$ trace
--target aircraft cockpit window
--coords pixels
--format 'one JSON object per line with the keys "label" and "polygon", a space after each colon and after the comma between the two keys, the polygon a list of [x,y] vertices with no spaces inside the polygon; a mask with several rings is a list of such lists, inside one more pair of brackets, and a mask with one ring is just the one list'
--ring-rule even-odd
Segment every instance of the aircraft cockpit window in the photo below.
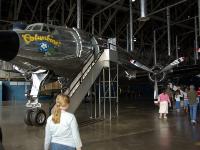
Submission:
{"label": "aircraft cockpit window", "polygon": [[40,31],[42,27],[41,25],[36,25],[34,26],[33,26],[32,30],[35,31]]}
{"label": "aircraft cockpit window", "polygon": [[29,26],[25,29],[27,30],[31,30],[33,26]]}
{"label": "aircraft cockpit window", "polygon": [[45,26],[44,25],[42,31],[49,32],[47,27]]}
{"label": "aircraft cockpit window", "polygon": [[51,27],[49,27],[50,32],[54,32],[55,30],[55,28]]}

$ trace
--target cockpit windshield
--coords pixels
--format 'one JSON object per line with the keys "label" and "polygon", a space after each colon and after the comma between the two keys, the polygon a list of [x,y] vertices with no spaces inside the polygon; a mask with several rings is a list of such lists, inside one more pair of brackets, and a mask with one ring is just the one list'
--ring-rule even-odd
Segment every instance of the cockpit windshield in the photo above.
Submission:
{"label": "cockpit windshield", "polygon": [[55,31],[55,27],[51,25],[47,26],[46,24],[40,23],[35,23],[37,24],[32,24],[28,26],[27,26],[25,30],[32,31],[38,31],[51,32],[51,33]]}

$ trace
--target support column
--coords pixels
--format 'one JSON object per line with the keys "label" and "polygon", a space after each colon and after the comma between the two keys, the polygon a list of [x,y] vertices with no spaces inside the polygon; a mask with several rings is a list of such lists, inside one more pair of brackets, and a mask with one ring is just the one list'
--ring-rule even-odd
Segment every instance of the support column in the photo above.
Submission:
{"label": "support column", "polygon": [[111,93],[111,75],[110,66],[108,70],[109,72],[109,82],[108,80],[109,84],[109,111],[110,121],[112,118],[112,106]]}
{"label": "support column", "polygon": [[170,27],[170,9],[171,8],[167,7],[167,28],[168,42],[168,56],[171,56],[171,40]]}
{"label": "support column", "polygon": [[117,80],[116,78],[117,82],[116,80],[117,84],[117,93],[116,97],[117,95],[116,102],[117,103],[116,106],[117,104],[116,108],[117,106],[116,110],[117,118],[119,115],[119,106],[118,108],[119,102],[119,87],[118,78],[118,74],[119,70],[118,69],[119,65],[117,63]]}
{"label": "support column", "polygon": [[127,52],[129,52],[129,24],[127,24]]}
{"label": "support column", "polygon": [[134,47],[133,38],[133,18],[132,5],[132,0],[129,0],[129,4],[130,18],[130,52],[133,52]]}
{"label": "support column", "polygon": [[[93,86],[94,86],[94,103],[95,107],[94,105],[95,109],[94,107],[94,114],[95,112],[94,117],[96,120],[97,116],[97,112],[96,99],[96,80]],[[93,93],[92,92],[92,94],[93,94]]]}
{"label": "support column", "polygon": [[0,20],[2,20],[2,15],[1,17],[2,11],[2,0],[0,0]]}
{"label": "support column", "polygon": [[65,23],[65,4],[64,6],[65,2],[64,0],[62,2],[61,10],[62,8],[61,19],[61,24],[64,25]]}
{"label": "support column", "polygon": [[101,13],[99,16],[99,36],[101,32]]}
{"label": "support column", "polygon": [[105,67],[103,70],[103,99],[104,111],[103,109],[104,113],[104,120],[106,117],[106,104],[104,103],[106,103],[105,99],[106,101],[105,96],[106,98],[106,94],[105,91],[106,93],[105,88]]}
{"label": "support column", "polygon": [[[176,49],[176,59],[180,58],[179,57],[178,50],[178,36],[176,34],[176,39],[175,43]],[[178,64],[177,65],[178,67]]]}
{"label": "support column", "polygon": [[154,39],[153,37],[154,41],[154,65],[158,64],[157,63],[157,58],[155,57],[157,57],[156,53],[157,55],[156,50],[156,31],[155,30],[153,31],[154,35]]}
{"label": "support column", "polygon": [[77,0],[77,29],[81,29],[81,0]]}
{"label": "support column", "polygon": [[88,92],[88,97],[87,98],[89,99],[90,103],[90,117],[92,120],[93,116],[93,110],[92,97],[92,88],[90,88],[90,90]]}
{"label": "support column", "polygon": [[196,65],[196,60],[198,60],[198,30],[197,25],[198,27],[197,22],[197,17],[193,18],[196,20],[194,20],[195,28],[195,50],[194,51],[195,55],[194,53],[195,58],[193,59],[195,59],[195,63]]}
{"label": "support column", "polygon": [[54,5],[57,0],[54,0],[48,5],[47,10],[47,26],[49,24],[50,20],[50,8]]}
{"label": "support column", "polygon": [[14,17],[13,15],[15,22],[17,18],[17,13],[18,1],[16,0],[14,2]]}
{"label": "support column", "polygon": [[99,119],[101,116],[101,76],[99,76],[99,93],[98,91],[99,95]]}
{"label": "support column", "polygon": [[198,17],[199,29],[199,37],[200,35],[200,0],[198,0]]}

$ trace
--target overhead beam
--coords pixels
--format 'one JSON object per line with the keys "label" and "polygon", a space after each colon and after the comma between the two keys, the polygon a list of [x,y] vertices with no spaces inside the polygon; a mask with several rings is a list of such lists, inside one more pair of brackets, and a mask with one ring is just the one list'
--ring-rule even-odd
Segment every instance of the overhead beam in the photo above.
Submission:
{"label": "overhead beam", "polygon": [[[62,3],[61,0],[58,4],[57,2],[57,6],[54,7],[54,13],[52,17],[52,20],[53,21],[53,20],[58,21],[55,19],[57,14],[59,10],[61,10]],[[53,22],[52,22],[52,23],[53,23]]]}
{"label": "overhead beam", "polygon": [[31,22],[32,22],[36,12],[37,8],[38,8],[39,0],[37,0],[36,4],[34,8],[33,13],[31,18]]}
{"label": "overhead beam", "polygon": [[65,25],[67,25],[73,13],[76,6],[76,3],[73,3],[72,7],[71,5],[70,8],[67,19],[65,21]]}
{"label": "overhead beam", "polygon": [[197,2],[194,2],[190,4],[189,5],[183,12],[182,10],[181,14],[176,18],[176,22],[177,21],[182,18],[185,14],[187,12],[189,12],[187,11],[191,9],[191,7]]}
{"label": "overhead beam", "polygon": [[19,0],[18,5],[16,17],[17,21],[18,19],[21,8],[22,4],[22,0]]}
{"label": "overhead beam", "polygon": [[[105,19],[108,20],[109,20],[108,16],[104,13],[106,12],[104,12],[102,13]],[[109,26],[108,26],[113,34],[115,33],[113,29]],[[95,31],[96,31],[96,30],[95,29]]]}
{"label": "overhead beam", "polygon": [[159,0],[158,4],[153,8],[153,12],[154,11],[162,4],[164,0]]}
{"label": "overhead beam", "polygon": [[[116,9],[115,10],[111,16],[109,18],[103,28],[100,33],[100,36],[104,33],[107,28],[114,17],[118,11],[119,9],[118,8]],[[119,3],[122,5],[124,1],[125,0],[123,0]]]}
{"label": "overhead beam", "polygon": [[[26,0],[25,1],[25,2],[27,6],[33,15],[33,12],[34,14],[33,10],[30,5],[28,1]],[[36,19],[37,23],[38,21],[38,20],[36,16],[33,17]]]}
{"label": "overhead beam", "polygon": [[[107,6],[111,4],[111,3],[104,0],[87,0],[88,2],[93,3],[98,5]],[[116,5],[112,7],[122,11],[126,11],[130,10],[126,7],[119,5],[116,4]]]}
{"label": "overhead beam", "polygon": [[[175,24],[180,27],[192,30],[194,30],[194,28],[183,24],[176,24],[176,22],[172,21],[169,23],[175,25]],[[157,20],[158,21],[165,22],[166,24],[167,20],[166,19],[162,19],[162,18],[156,16],[152,16],[151,18]]]}
{"label": "overhead beam", "polygon": [[[160,9],[151,13],[150,14],[151,16],[150,17],[155,20],[163,22],[165,22],[166,24],[167,20],[162,18],[163,17],[155,16],[155,14],[162,11],[166,9],[166,7],[161,9]],[[110,4],[111,4],[111,3],[104,0],[86,0],[89,2],[99,5],[106,6]],[[117,8],[122,11],[129,11],[129,8],[124,6],[121,6],[117,4],[114,6],[113,7],[113,8]],[[180,24],[177,25],[177,26],[189,29],[193,29],[195,28],[186,25]],[[177,5],[186,1],[188,0],[184,0],[182,1],[177,3],[169,6],[167,7],[172,7],[177,6]],[[139,15],[140,13],[141,12],[135,9],[133,9],[133,14],[137,14]],[[172,24],[175,22],[171,21]],[[146,16],[149,16],[149,14],[148,15]],[[197,0],[199,1],[200,1],[200,0]]]}
{"label": "overhead beam", "polygon": [[94,34],[94,20],[96,16],[108,9],[117,4],[120,0],[116,0],[118,1],[115,1],[109,5],[105,7],[99,11],[94,14],[93,13],[92,20],[92,34]]}

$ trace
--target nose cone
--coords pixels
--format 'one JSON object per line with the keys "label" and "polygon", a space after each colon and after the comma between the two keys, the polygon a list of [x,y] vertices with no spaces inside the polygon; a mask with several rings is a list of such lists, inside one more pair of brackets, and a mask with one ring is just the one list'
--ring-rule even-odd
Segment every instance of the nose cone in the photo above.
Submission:
{"label": "nose cone", "polygon": [[16,32],[12,31],[0,31],[0,60],[9,61],[15,58],[18,52],[19,48],[19,38]]}

